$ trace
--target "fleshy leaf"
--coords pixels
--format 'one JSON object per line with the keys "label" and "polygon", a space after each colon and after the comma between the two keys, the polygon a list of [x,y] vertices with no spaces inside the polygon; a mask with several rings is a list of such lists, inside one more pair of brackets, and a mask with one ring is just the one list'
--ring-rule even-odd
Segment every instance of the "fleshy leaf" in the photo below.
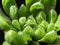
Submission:
{"label": "fleshy leaf", "polygon": [[30,12],[33,14],[35,14],[43,10],[44,10],[44,6],[41,2],[37,2],[33,4],[32,4],[30,8]]}
{"label": "fleshy leaf", "polygon": [[48,33],[41,39],[37,41],[48,43],[52,43],[56,40],[57,36],[57,32],[53,30],[53,31],[48,32]]}

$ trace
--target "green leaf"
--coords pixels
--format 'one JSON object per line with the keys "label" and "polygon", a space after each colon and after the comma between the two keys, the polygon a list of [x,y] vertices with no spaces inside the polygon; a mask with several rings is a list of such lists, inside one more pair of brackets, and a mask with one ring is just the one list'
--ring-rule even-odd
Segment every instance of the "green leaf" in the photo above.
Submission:
{"label": "green leaf", "polygon": [[55,25],[60,31],[60,14],[59,14],[57,19],[55,23]]}
{"label": "green leaf", "polygon": [[40,11],[36,17],[36,20],[39,25],[43,20],[46,20],[46,15],[42,10],[41,13]]}
{"label": "green leaf", "polygon": [[37,30],[36,28],[35,34],[35,38],[34,36],[35,40],[39,40],[40,39],[46,34],[45,30],[41,25]]}
{"label": "green leaf", "polygon": [[24,24],[25,28],[27,26],[31,26],[33,29],[35,27],[36,29],[37,24],[35,18],[34,19],[33,15],[30,15],[27,20],[25,26]]}
{"label": "green leaf", "polygon": [[54,23],[51,23],[48,25],[47,32],[49,32],[53,30],[55,30],[55,28],[56,28]]}
{"label": "green leaf", "polygon": [[44,20],[43,20],[40,25],[45,29],[47,29],[48,25],[48,22]]}
{"label": "green leaf", "polygon": [[19,20],[14,20],[13,19],[12,24],[16,29],[20,31],[21,29],[20,25],[18,21]]}
{"label": "green leaf", "polygon": [[56,41],[55,39],[54,43],[50,44],[47,45],[60,45],[60,35],[58,35]]}
{"label": "green leaf", "polygon": [[22,28],[26,22],[26,17],[21,17],[19,18],[19,22],[21,26]]}
{"label": "green leaf", "polygon": [[26,6],[28,9],[29,9],[32,4],[40,0],[25,0]]}
{"label": "green leaf", "polygon": [[16,5],[16,4],[15,0],[2,0],[2,5],[4,10],[7,14],[8,15],[10,14],[9,10],[10,12],[10,8],[12,5]]}
{"label": "green leaf", "polygon": [[29,14],[28,10],[24,4],[21,4],[21,5],[19,9],[19,17],[26,16],[30,15]]}
{"label": "green leaf", "polygon": [[44,10],[44,6],[41,2],[37,2],[33,4],[32,4],[30,8],[30,12],[33,14],[35,14],[43,10]]}
{"label": "green leaf", "polygon": [[27,33],[28,34],[32,37],[34,36],[34,32],[32,28],[30,26],[26,26],[23,31],[23,33]]}
{"label": "green leaf", "polygon": [[52,43],[56,40],[57,36],[57,32],[53,30],[53,31],[48,32],[42,39],[38,40],[40,42],[51,43]]}
{"label": "green leaf", "polygon": [[10,18],[13,19],[18,19],[18,14],[17,13],[18,9],[16,5],[12,5],[10,8]]}
{"label": "green leaf", "polygon": [[19,44],[24,45],[25,44],[24,39],[23,41],[22,37],[19,37],[18,33],[12,30],[11,30],[5,33],[5,40],[12,45],[21,45]]}
{"label": "green leaf", "polygon": [[0,29],[6,29],[6,30],[10,29],[10,26],[8,22],[7,23],[7,19],[6,19],[2,16],[0,14]]}
{"label": "green leaf", "polygon": [[5,19],[8,23],[12,23],[11,22],[10,18],[6,16],[1,8],[0,9],[0,15],[1,15],[6,18]]}
{"label": "green leaf", "polygon": [[48,22],[50,23],[54,23],[56,20],[57,16],[57,12],[53,9],[51,9],[47,18]]}
{"label": "green leaf", "polygon": [[6,41],[4,41],[2,45],[11,45]]}
{"label": "green leaf", "polygon": [[27,34],[23,32],[19,31],[18,34],[19,36],[23,38],[23,41],[24,39],[27,45],[28,43],[28,41],[32,41],[32,39],[29,34]]}

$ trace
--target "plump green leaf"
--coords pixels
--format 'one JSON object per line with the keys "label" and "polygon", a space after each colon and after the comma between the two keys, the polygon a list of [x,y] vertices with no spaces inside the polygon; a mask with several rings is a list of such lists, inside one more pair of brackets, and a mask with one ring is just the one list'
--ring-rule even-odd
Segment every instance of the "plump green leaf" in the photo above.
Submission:
{"label": "plump green leaf", "polygon": [[35,36],[33,37],[37,40],[41,39],[46,33],[44,28],[41,26],[35,31]]}
{"label": "plump green leaf", "polygon": [[6,29],[6,30],[10,29],[10,25],[8,24],[7,19],[6,19],[2,16],[0,14],[0,29]]}
{"label": "plump green leaf", "polygon": [[10,8],[10,18],[13,19],[18,19],[18,12],[17,14],[18,9],[16,5],[12,5]]}
{"label": "plump green leaf", "polygon": [[57,12],[53,9],[51,9],[47,18],[48,22],[50,23],[54,23],[56,20],[57,16]]}
{"label": "plump green leaf", "polygon": [[48,32],[48,33],[41,39],[37,41],[48,43],[52,43],[56,40],[57,36],[57,32],[53,30],[53,31]]}
{"label": "plump green leaf", "polygon": [[29,34],[32,38],[34,35],[34,30],[29,26],[28,26],[24,28],[23,32]]}
{"label": "plump green leaf", "polygon": [[29,9],[32,4],[40,0],[25,0],[26,6],[28,9]]}
{"label": "plump green leaf", "polygon": [[45,28],[43,29],[47,29],[48,25],[48,22],[44,20],[43,20],[40,25],[43,27]]}
{"label": "plump green leaf", "polygon": [[54,23],[51,23],[48,25],[47,32],[49,32],[53,30],[55,30],[55,28],[56,28]]}
{"label": "plump green leaf", "polygon": [[18,20],[14,20],[13,19],[12,24],[17,30],[21,30],[20,24],[19,24]]}
{"label": "plump green leaf", "polygon": [[11,45],[6,41],[4,41],[2,45]]}
{"label": "plump green leaf", "polygon": [[12,23],[11,22],[10,18],[6,16],[2,9],[0,7],[0,15],[2,15],[8,23]]}
{"label": "plump green leaf", "polygon": [[37,24],[35,19],[32,14],[31,16],[29,16],[27,20],[25,26],[24,24],[25,27],[29,25],[30,26],[33,28],[37,26]]}
{"label": "plump green leaf", "polygon": [[53,42],[55,43],[49,44],[47,45],[60,45],[60,35],[58,35],[56,41]]}
{"label": "plump green leaf", "polygon": [[29,14],[27,7],[23,4],[22,3],[19,9],[19,17],[26,16],[30,15]]}
{"label": "plump green leaf", "polygon": [[2,5],[4,10],[7,14],[8,16],[10,13],[10,8],[12,5],[16,5],[16,4],[15,0],[2,0]]}
{"label": "plump green leaf", "polygon": [[41,13],[40,11],[36,17],[36,20],[39,25],[43,20],[46,20],[46,15],[42,10]]}
{"label": "plump green leaf", "polygon": [[24,25],[26,22],[26,17],[20,17],[19,20],[20,25],[23,26],[24,26]]}
{"label": "plump green leaf", "polygon": [[60,29],[60,15],[58,15],[58,17],[55,23],[55,26],[59,29],[58,32]]}
{"label": "plump green leaf", "polygon": [[19,31],[18,34],[19,36],[23,38],[23,41],[24,39],[27,45],[28,43],[28,41],[32,41],[32,38],[30,37],[31,36],[23,32]]}
{"label": "plump green leaf", "polygon": [[22,37],[19,37],[18,33],[12,30],[11,30],[7,32],[6,32],[5,36],[5,40],[12,45],[21,45],[19,44],[24,45],[25,44],[24,39],[23,41]]}
{"label": "plump green leaf", "polygon": [[41,2],[37,2],[33,4],[32,4],[30,8],[30,12],[33,14],[35,14],[43,10],[44,10],[44,6]]}

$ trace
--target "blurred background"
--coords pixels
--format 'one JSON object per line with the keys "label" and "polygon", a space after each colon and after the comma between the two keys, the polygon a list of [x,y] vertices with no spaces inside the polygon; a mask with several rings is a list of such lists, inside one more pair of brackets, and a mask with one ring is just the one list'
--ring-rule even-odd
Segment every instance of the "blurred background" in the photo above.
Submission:
{"label": "blurred background", "polygon": [[[57,12],[58,15],[60,12],[60,0],[57,0],[56,8],[55,9]],[[2,30],[0,30],[0,45],[2,45],[2,43],[4,40],[4,34]],[[16,2],[18,6],[18,7],[23,3],[25,3],[25,0],[16,0]],[[4,11],[2,7],[2,2],[1,4],[2,0],[0,0],[0,7],[6,15],[7,15]],[[58,34],[59,35],[60,35],[59,31]]]}

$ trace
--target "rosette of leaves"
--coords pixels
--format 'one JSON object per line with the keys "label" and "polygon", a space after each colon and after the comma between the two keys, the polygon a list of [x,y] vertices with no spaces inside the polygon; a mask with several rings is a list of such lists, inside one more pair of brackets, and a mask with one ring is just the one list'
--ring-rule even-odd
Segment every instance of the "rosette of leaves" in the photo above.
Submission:
{"label": "rosette of leaves", "polygon": [[[15,0],[2,0],[2,5],[4,10],[9,17],[9,18],[6,16],[5,15],[1,9],[0,14],[0,29],[4,30],[4,35],[5,33],[4,38],[5,40],[2,45],[43,45],[40,43],[44,42],[42,43],[46,43],[50,45],[50,44],[54,45],[53,44],[55,45],[55,42],[54,44],[55,40],[59,40],[56,38],[58,37],[57,32],[60,31],[60,15],[58,16],[57,17],[57,12],[55,10],[56,0],[53,0],[51,3],[51,0],[45,0],[47,1],[43,0],[25,0],[25,3],[27,4],[21,4],[20,8],[17,7],[16,2]],[[56,43],[59,42],[60,42],[60,41],[56,41]],[[48,13],[48,15],[46,14]],[[47,13],[46,12],[47,10]]]}

